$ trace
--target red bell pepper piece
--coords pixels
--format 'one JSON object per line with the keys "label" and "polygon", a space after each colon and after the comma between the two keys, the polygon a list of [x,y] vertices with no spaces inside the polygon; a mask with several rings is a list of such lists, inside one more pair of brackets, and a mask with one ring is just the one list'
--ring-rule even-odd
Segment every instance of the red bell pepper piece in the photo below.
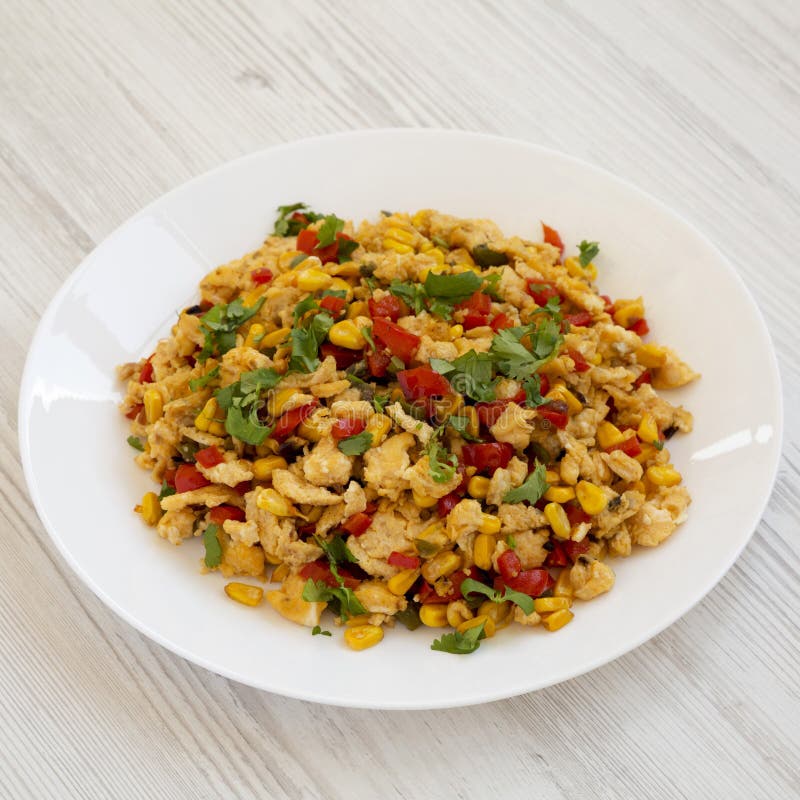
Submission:
{"label": "red bell pepper piece", "polygon": [[[458,570],[448,577],[452,585],[450,592],[443,596],[436,593],[435,589],[430,585],[424,582],[419,592],[420,600],[421,604],[441,603],[448,603],[462,598],[461,585],[468,576],[464,570]],[[473,568],[472,572],[476,572]]]}
{"label": "red bell pepper piece", "polygon": [[558,232],[558,231],[542,222],[543,236],[545,242],[559,249],[561,255],[563,256],[564,249],[564,245]]}
{"label": "red bell pepper piece", "polygon": [[420,344],[420,337],[384,318],[376,318],[373,322],[373,335],[396,356],[402,360],[405,364],[409,363]]}
{"label": "red bell pepper piece", "polygon": [[327,295],[320,300],[320,308],[327,310],[333,315],[336,316],[341,313],[344,308],[346,303],[345,298],[338,297],[333,295]]}
{"label": "red bell pepper piece", "polygon": [[169,487],[175,488],[175,478],[177,470],[173,468],[165,470],[163,477],[164,483],[165,481]]}
{"label": "red bell pepper piece", "polygon": [[222,453],[217,446],[213,445],[197,451],[195,455],[195,460],[202,466],[206,468],[211,468],[225,461]]}
{"label": "red bell pepper piece", "polygon": [[132,407],[130,411],[125,414],[126,418],[131,420],[135,420],[139,415],[144,408],[143,404],[137,404]]}
{"label": "red bell pepper piece", "polygon": [[580,352],[574,349],[568,349],[568,354],[575,364],[575,371],[579,373],[587,372],[592,366],[588,363]]}
{"label": "red bell pepper piece", "polygon": [[645,369],[634,382],[633,385],[635,388],[639,388],[643,384],[652,384],[652,375],[649,369]]}
{"label": "red bell pepper piece", "polygon": [[247,480],[241,482],[233,487],[234,491],[241,496],[243,496],[249,492],[252,488],[252,480]]}
{"label": "red bell pepper piece", "polygon": [[297,250],[307,254],[317,256],[323,264],[338,260],[339,242],[343,240],[350,242],[352,238],[342,233],[336,233],[336,241],[320,249],[318,236],[316,231],[307,228],[299,232],[297,239]]}
{"label": "red bell pepper piece", "polygon": [[533,298],[537,305],[544,307],[548,300],[555,297],[561,299],[559,294],[555,288],[549,283],[543,281],[529,280],[527,283],[527,291]]}
{"label": "red bell pepper piece", "polygon": [[[325,583],[332,588],[336,588],[340,585],[330,570],[330,564],[326,561],[318,560],[305,565],[300,571],[300,576],[306,579],[311,579],[316,582],[321,581]],[[342,579],[345,587],[352,589],[356,588],[360,583],[345,567],[337,566],[337,571]]]}
{"label": "red bell pepper piece", "polygon": [[548,421],[557,428],[562,429],[566,427],[569,418],[566,403],[559,400],[554,400],[537,407],[538,416]]}
{"label": "red bell pepper piece", "polygon": [[271,437],[278,441],[288,438],[300,424],[311,415],[318,405],[318,400],[315,399],[310,402],[299,407],[287,411],[278,418]]}
{"label": "red bell pepper piece", "polygon": [[445,377],[427,366],[423,366],[412,369],[397,372],[397,379],[406,399],[410,401],[437,396],[443,396],[448,394],[452,391],[449,383]]}
{"label": "red bell pepper piece", "polygon": [[535,568],[522,571],[515,577],[503,582],[511,589],[528,595],[534,597],[538,597],[554,585],[555,582],[546,569],[540,568]]}
{"label": "red bell pepper piece", "polygon": [[572,326],[579,327],[589,327],[593,321],[592,315],[587,311],[582,311],[574,314],[567,315],[563,318]]}
{"label": "red bell pepper piece", "polygon": [[565,550],[561,541],[551,541],[552,548],[545,560],[544,565],[549,568],[558,567],[564,567],[568,565],[569,561]]}
{"label": "red bell pepper piece", "polygon": [[440,517],[446,517],[458,503],[461,499],[457,493],[453,492],[441,498],[437,502],[437,512]]}
{"label": "red bell pepper piece", "polygon": [[225,505],[214,507],[209,513],[209,521],[221,527],[225,520],[245,521],[245,514],[244,510],[233,506]]}
{"label": "red bell pepper piece", "polygon": [[591,516],[582,510],[581,506],[568,504],[563,506],[571,527],[572,526],[591,521]]}
{"label": "red bell pepper piece", "polygon": [[493,318],[489,323],[491,328],[495,332],[515,326],[513,322],[505,313],[500,313]]}
{"label": "red bell pepper piece", "polygon": [[373,319],[381,317],[389,318],[392,322],[396,322],[399,317],[409,314],[409,307],[398,297],[390,294],[378,300],[371,298],[368,301],[369,314]]}
{"label": "red bell pepper piece", "polygon": [[610,453],[616,450],[620,450],[629,456],[634,458],[642,453],[640,444],[636,435],[634,434],[625,439],[621,442],[605,449],[605,452]]}
{"label": "red bell pepper piece", "polygon": [[511,444],[503,442],[493,442],[477,444],[465,444],[462,449],[462,457],[466,466],[474,466],[480,472],[493,473],[496,469],[506,467],[514,453],[514,449]]}
{"label": "red bell pepper piece", "polygon": [[466,300],[456,305],[456,309],[461,309],[483,315],[487,315],[490,313],[492,300],[490,296],[480,291],[477,291]]}
{"label": "red bell pepper piece", "polygon": [[299,232],[297,239],[297,250],[312,256],[314,250],[318,243],[318,239],[316,231],[306,228]]}
{"label": "red bell pepper piece", "polygon": [[366,427],[366,423],[364,420],[352,418],[342,418],[335,421],[331,429],[331,434],[334,440],[338,441],[363,432]]}
{"label": "red bell pepper piece", "polygon": [[273,277],[273,273],[267,268],[259,268],[252,271],[250,275],[251,278],[256,285],[262,285],[270,282]]}
{"label": "red bell pepper piece", "polygon": [[333,356],[336,362],[336,368],[343,371],[363,358],[363,351],[356,350],[352,350],[335,345],[329,342],[324,342],[320,348],[320,352],[323,358],[327,358],[329,356]]}
{"label": "red bell pepper piece", "polygon": [[489,402],[481,402],[474,404],[480,423],[488,428],[495,424],[504,411],[509,401],[507,400],[497,400]]}
{"label": "red bell pepper piece", "polygon": [[379,350],[375,352],[367,352],[366,357],[366,361],[368,369],[372,377],[381,378],[386,376],[391,360],[391,355],[385,350]]}
{"label": "red bell pepper piece", "polygon": [[505,582],[518,576],[522,570],[521,561],[516,553],[512,548],[504,551],[497,559],[498,569]]}
{"label": "red bell pepper piece", "polygon": [[176,492],[181,493],[198,489],[209,485],[210,483],[199,471],[193,464],[181,464],[177,469],[175,476],[175,486]]}
{"label": "red bell pepper piece", "polygon": [[419,557],[406,555],[396,551],[393,551],[389,556],[387,560],[388,564],[403,570],[408,569],[415,569],[419,568],[421,561]]}
{"label": "red bell pepper piece", "polygon": [[348,519],[339,526],[349,534],[357,537],[363,534],[369,527],[372,521],[372,517],[368,514],[364,512],[357,512],[348,518]]}
{"label": "red bell pepper piece", "polygon": [[472,330],[472,329],[488,325],[489,322],[488,315],[472,311],[468,311],[464,317],[463,326],[466,330]]}
{"label": "red bell pepper piece", "polygon": [[570,562],[574,563],[579,556],[587,552],[590,544],[588,540],[586,539],[579,542],[568,540],[563,543],[564,550]]}
{"label": "red bell pepper piece", "polygon": [[604,311],[609,314],[612,314],[614,309],[614,304],[609,295],[600,295],[601,299],[605,302]]}
{"label": "red bell pepper piece", "polygon": [[632,331],[640,336],[644,336],[649,333],[649,327],[645,318],[642,318],[629,325],[627,329]]}
{"label": "red bell pepper piece", "polygon": [[153,382],[153,367],[151,361],[153,357],[152,354],[146,361],[140,370],[139,379],[139,383],[148,383]]}

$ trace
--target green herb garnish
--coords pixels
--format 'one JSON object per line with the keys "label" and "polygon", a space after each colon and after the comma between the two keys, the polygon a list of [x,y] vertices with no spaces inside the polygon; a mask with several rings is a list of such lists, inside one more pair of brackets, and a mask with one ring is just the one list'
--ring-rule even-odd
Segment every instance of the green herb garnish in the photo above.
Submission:
{"label": "green herb garnish", "polygon": [[326,541],[322,536],[315,535],[314,540],[327,557],[330,562],[335,565],[341,563],[358,563],[358,559],[353,554],[347,546],[342,536],[337,534],[332,537],[330,541]]}
{"label": "green herb garnish", "polygon": [[205,554],[204,563],[209,568],[217,567],[221,563],[222,555],[222,549],[217,535],[218,531],[218,526],[212,522],[207,527],[203,533],[203,540],[205,548]]}
{"label": "green herb garnish", "polygon": [[[548,301],[548,305],[538,311],[543,312],[548,318],[522,326],[502,330],[494,336],[490,349],[490,354],[498,369],[510,378],[521,381],[532,376],[537,370],[556,356],[563,342],[563,337],[560,332],[560,315]],[[526,337],[530,340],[530,349],[522,344],[521,340]]]}
{"label": "green herb garnish", "polygon": [[189,381],[189,387],[192,392],[194,392],[201,388],[203,388],[211,381],[219,375],[219,366],[215,366],[212,370],[202,376],[193,379]]}
{"label": "green herb garnish", "polygon": [[300,253],[292,258],[288,266],[292,269],[298,266],[309,257],[307,253]]}
{"label": "green herb garnish", "polygon": [[332,635],[330,631],[321,629],[321,626],[316,625],[311,629],[312,636],[321,635],[331,637]]}
{"label": "green herb garnish", "polygon": [[541,380],[539,374],[535,374],[522,380],[522,386],[526,395],[526,404],[530,407],[537,407],[548,401],[541,396]]}
{"label": "green herb garnish", "polygon": [[372,333],[372,327],[365,326],[360,329],[362,335],[373,352],[377,352],[377,347],[374,340]]}
{"label": "green herb garnish", "polygon": [[133,448],[141,452],[144,452],[144,445],[141,439],[132,435],[127,437],[127,443]]}
{"label": "green herb garnish", "polygon": [[506,254],[492,249],[487,244],[480,244],[473,248],[472,252],[472,256],[476,264],[482,267],[487,267],[500,266],[508,264],[508,258]]}
{"label": "green herb garnish", "polygon": [[241,374],[240,380],[218,391],[215,395],[220,408],[226,412],[225,427],[228,433],[249,444],[260,445],[273,430],[273,426],[263,425],[258,415],[262,405],[261,394],[277,385],[282,376],[272,369],[263,368]]}
{"label": "green herb garnish", "polygon": [[599,246],[598,242],[589,242],[582,240],[579,246],[579,256],[578,260],[581,267],[586,268],[599,253]]}
{"label": "green herb garnish", "polygon": [[442,636],[434,641],[431,645],[432,650],[456,654],[469,654],[477,650],[480,647],[479,640],[485,638],[484,626],[485,622],[468,629],[464,634],[457,631]]}
{"label": "green herb garnish", "polygon": [[470,269],[462,273],[451,275],[438,275],[431,271],[427,275],[424,285],[425,293],[431,298],[438,298],[452,305],[465,301],[480,289],[483,280]]}
{"label": "green herb garnish", "polygon": [[[278,207],[278,211],[279,215],[274,228],[273,235],[285,237],[296,236],[299,232],[307,227],[309,223],[317,221],[323,216],[310,210],[305,203],[300,202],[294,204]],[[292,214],[298,212],[304,216],[306,221],[295,219],[291,219]]]}
{"label": "green herb garnish", "polygon": [[438,483],[445,483],[451,480],[454,476],[459,463],[456,455],[448,452],[446,448],[442,445],[440,439],[445,427],[445,425],[437,428],[426,447],[425,452],[429,459],[429,471],[434,481]]}
{"label": "green herb garnish", "polygon": [[483,289],[484,293],[488,294],[494,301],[502,302],[502,298],[498,292],[498,285],[502,275],[502,269],[501,271],[490,273],[484,276],[485,285]]}
{"label": "green herb garnish", "polygon": [[504,592],[497,591],[491,587],[476,580],[468,578],[461,585],[461,591],[466,600],[469,594],[476,593],[484,595],[493,602],[500,603],[507,601],[511,601],[520,607],[526,615],[534,612],[534,602],[532,597],[523,593],[505,587]]}
{"label": "green herb garnish", "polygon": [[548,489],[548,484],[546,478],[546,469],[544,464],[537,462],[537,465],[522,485],[507,492],[503,498],[503,503],[518,503],[526,500],[532,505],[539,501]]}
{"label": "green herb garnish", "polygon": [[342,231],[344,227],[345,221],[333,214],[329,214],[324,217],[322,225],[318,228],[317,235],[318,243],[315,249],[321,249],[330,245],[336,241],[336,234]]}
{"label": "green herb garnish", "polygon": [[506,542],[509,548],[513,550],[516,549],[516,540],[512,534],[508,534],[506,537]]}
{"label": "green herb garnish", "polygon": [[446,251],[450,251],[450,247],[448,243],[444,238],[437,236],[432,236],[431,241],[434,245]]}
{"label": "green herb garnish", "polygon": [[455,391],[468,396],[478,402],[488,402],[495,399],[495,381],[493,381],[493,360],[489,354],[469,350],[451,362],[436,358],[430,359],[430,365],[436,372],[447,376],[448,380]]}
{"label": "green herb garnish", "polygon": [[158,496],[159,502],[166,497],[176,494],[176,489],[168,485],[165,479],[162,483],[160,492]]}
{"label": "green herb garnish", "polygon": [[265,301],[265,297],[261,297],[253,306],[245,307],[240,297],[227,304],[219,304],[214,306],[200,318],[201,326],[205,339],[203,348],[196,358],[202,363],[213,355],[220,356],[236,346],[236,333],[239,327],[256,315]]}
{"label": "green herb garnish", "polygon": [[344,618],[361,615],[367,613],[365,608],[358,599],[352,590],[344,586],[333,565],[330,570],[341,584],[335,588],[329,586],[323,581],[315,581],[309,577],[304,587],[302,595],[302,599],[308,602],[330,602],[334,600],[338,602],[340,615]]}
{"label": "green herb garnish", "polygon": [[321,365],[318,355],[319,347],[326,337],[334,322],[333,317],[322,311],[292,330],[290,334],[291,350],[289,365],[289,370],[307,373],[313,372]]}
{"label": "green herb garnish", "polygon": [[363,431],[362,433],[348,437],[339,441],[338,446],[339,450],[344,454],[350,456],[357,456],[362,454],[371,448],[372,444],[372,434]]}

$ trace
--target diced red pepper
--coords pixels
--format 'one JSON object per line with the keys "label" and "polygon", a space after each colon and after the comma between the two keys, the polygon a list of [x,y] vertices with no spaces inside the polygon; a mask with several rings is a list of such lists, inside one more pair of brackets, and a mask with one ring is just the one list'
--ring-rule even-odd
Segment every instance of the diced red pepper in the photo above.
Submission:
{"label": "diced red pepper", "polygon": [[604,311],[609,314],[612,314],[614,309],[614,304],[609,295],[600,295],[601,299],[603,300],[605,304]]}
{"label": "diced red pepper", "polygon": [[466,310],[477,314],[486,315],[490,313],[492,300],[490,296],[480,291],[476,291],[472,296],[465,301],[457,304],[456,308]]}
{"label": "diced red pepper", "polygon": [[550,390],[550,386],[549,379],[547,375],[540,375],[540,393],[544,398]]}
{"label": "diced red pepper", "polygon": [[451,393],[451,386],[445,377],[427,366],[422,366],[416,368],[397,372],[397,379],[406,399],[410,401],[437,396],[443,396]]}
{"label": "diced red pepper", "polygon": [[368,301],[369,314],[373,319],[381,317],[389,318],[392,322],[396,322],[400,316],[406,316],[409,312],[409,308],[400,298],[390,294],[389,294],[378,300],[371,298]]}
{"label": "diced red pepper", "polygon": [[[424,582],[419,592],[420,600],[421,604],[442,603],[448,603],[462,598],[461,585],[467,577],[472,577],[472,575],[468,576],[464,570],[458,570],[448,577],[452,585],[450,592],[443,596],[436,593],[435,589],[430,585]],[[470,572],[475,573],[474,568]]]}
{"label": "diced red pepper", "polygon": [[566,552],[561,541],[551,541],[552,548],[545,560],[544,565],[549,568],[567,566],[569,562]]}
{"label": "diced red pepper", "polygon": [[193,464],[181,464],[177,469],[175,476],[175,486],[176,492],[181,493],[198,489],[209,485],[211,483],[199,471]]}
{"label": "diced red pepper", "polygon": [[[315,582],[322,581],[332,588],[336,588],[340,585],[330,570],[330,564],[326,561],[318,560],[305,565],[300,571],[299,575],[307,580],[312,578]],[[356,588],[360,583],[345,567],[337,566],[337,571],[342,579],[345,587],[352,589]]]}
{"label": "diced red pepper", "polygon": [[522,570],[521,562],[519,557],[513,549],[504,550],[497,560],[498,570],[505,581],[512,579],[518,576]]}
{"label": "diced red pepper", "polygon": [[571,527],[572,526],[591,521],[591,516],[584,511],[580,506],[567,504],[563,506]]}
{"label": "diced red pepper", "polygon": [[252,480],[247,480],[239,483],[233,487],[234,491],[241,496],[243,496],[249,492],[252,488]]}
{"label": "diced red pepper", "polygon": [[480,472],[492,473],[497,469],[506,467],[514,453],[514,449],[511,444],[503,442],[490,442],[492,443],[466,444],[462,447],[462,457],[466,466],[474,466]]}
{"label": "diced red pepper", "polygon": [[645,369],[634,382],[633,385],[635,388],[639,388],[643,384],[652,384],[652,375],[649,369]]}
{"label": "diced red pepper", "polygon": [[277,421],[271,437],[277,441],[281,441],[291,435],[298,426],[300,424],[311,415],[318,405],[318,400],[314,400],[297,408],[291,409],[280,416]]}
{"label": "diced red pepper", "polygon": [[320,300],[320,308],[325,309],[335,316],[341,313],[346,304],[345,298],[339,297],[332,295],[327,295]]}
{"label": "diced red pepper", "polygon": [[640,336],[644,336],[649,333],[649,327],[645,318],[642,318],[629,325],[627,329],[632,331]]}
{"label": "diced red pepper", "polygon": [[139,379],[139,383],[148,383],[153,382],[153,366],[151,362],[153,356],[151,355],[146,361],[140,370]]}
{"label": "diced red pepper", "polygon": [[568,354],[575,364],[575,371],[579,373],[587,372],[592,366],[588,363],[580,352],[574,349],[568,349]]}
{"label": "diced red pepper", "polygon": [[331,431],[332,438],[337,441],[362,433],[366,427],[366,423],[363,419],[349,418],[336,419],[332,426]]}
{"label": "diced red pepper", "polygon": [[489,322],[488,315],[472,311],[468,311],[464,317],[463,326],[466,330],[472,330],[472,329],[488,325]]}
{"label": "diced red pepper", "polygon": [[542,307],[546,305],[548,300],[555,297],[561,299],[559,294],[555,288],[550,284],[546,282],[534,280],[529,280],[527,284],[527,290],[530,296],[532,296],[537,305]]}
{"label": "diced red pepper", "polygon": [[393,551],[389,556],[387,560],[388,564],[403,570],[408,569],[415,569],[419,568],[421,561],[419,557],[406,555],[396,551]]}
{"label": "diced red pepper", "polygon": [[377,378],[381,378],[386,376],[391,360],[391,355],[385,350],[379,350],[375,352],[367,352],[366,357],[367,366],[371,376]]}
{"label": "diced red pepper", "polygon": [[270,282],[273,278],[273,273],[267,268],[259,268],[252,271],[250,275],[251,278],[256,285],[262,285]]}
{"label": "diced red pepper", "polygon": [[500,313],[491,320],[489,324],[493,331],[497,332],[514,326],[514,324],[510,317],[504,313]]}
{"label": "diced red pepper", "polygon": [[446,517],[459,502],[461,499],[457,493],[453,492],[441,498],[437,502],[437,512],[440,517]]}
{"label": "diced red pepper", "polygon": [[569,418],[566,403],[559,400],[554,400],[537,407],[537,415],[548,421],[557,428],[562,429],[566,427]]}
{"label": "diced red pepper", "polygon": [[558,231],[545,224],[544,222],[541,222],[543,233],[543,237],[545,242],[559,249],[561,255],[563,256],[564,249],[564,245],[558,232]]}
{"label": "diced red pepper", "polygon": [[563,542],[563,547],[568,559],[573,563],[575,562],[578,557],[588,551],[590,543],[587,539],[583,539],[582,541],[578,542],[570,540]]}
{"label": "diced red pepper", "polygon": [[125,414],[126,418],[133,420],[136,419],[143,409],[143,404],[137,404],[132,407],[130,411]]}
{"label": "diced red pepper", "polygon": [[201,465],[206,468],[211,468],[219,464],[224,462],[224,456],[217,446],[213,445],[197,451],[195,455],[195,460]]}
{"label": "diced red pepper", "polygon": [[536,568],[522,571],[514,578],[505,581],[505,585],[514,590],[528,595],[532,597],[538,597],[554,585],[555,582],[546,569],[540,568]]}
{"label": "diced red pepper", "polygon": [[316,231],[306,228],[299,232],[297,239],[297,250],[306,254],[311,255],[318,243],[318,237]]}
{"label": "diced red pepper", "polygon": [[376,318],[373,322],[373,336],[390,350],[392,354],[401,359],[405,364],[409,363],[420,344],[420,337],[384,318]]}
{"label": "diced red pepper", "polygon": [[363,351],[357,350],[352,350],[335,345],[329,342],[324,342],[320,348],[320,352],[323,358],[327,358],[329,356],[333,356],[336,362],[337,369],[344,370],[361,360],[363,356]]}
{"label": "diced red pepper", "polygon": [[304,214],[300,212],[296,211],[291,214],[290,219],[299,222],[306,227],[309,223],[308,217]]}
{"label": "diced red pepper", "polygon": [[209,513],[209,521],[222,527],[225,520],[244,521],[246,516],[244,510],[233,506],[225,505],[221,505],[212,509]]}
{"label": "diced red pepper", "polygon": [[169,487],[175,488],[175,478],[177,470],[173,468],[165,470],[163,477],[164,483],[165,481]]}
{"label": "diced red pepper", "polygon": [[592,315],[587,311],[582,311],[574,314],[567,315],[563,318],[572,326],[579,327],[589,327],[593,321]]}
{"label": "diced red pepper", "polygon": [[507,400],[497,400],[489,402],[484,402],[476,403],[475,407],[480,423],[488,428],[495,424],[504,411],[509,401]]}
{"label": "diced red pepper", "polygon": [[372,517],[368,514],[364,512],[359,512],[354,514],[342,523],[340,527],[348,533],[357,537],[362,535],[369,527],[372,521]]}
{"label": "diced red pepper", "polygon": [[640,444],[636,435],[634,434],[625,439],[621,442],[604,449],[606,453],[610,453],[617,450],[620,450],[629,456],[634,458],[642,453]]}
{"label": "diced red pepper", "polygon": [[308,522],[297,525],[296,530],[299,538],[304,539],[312,535],[316,532],[316,523],[312,522]]}

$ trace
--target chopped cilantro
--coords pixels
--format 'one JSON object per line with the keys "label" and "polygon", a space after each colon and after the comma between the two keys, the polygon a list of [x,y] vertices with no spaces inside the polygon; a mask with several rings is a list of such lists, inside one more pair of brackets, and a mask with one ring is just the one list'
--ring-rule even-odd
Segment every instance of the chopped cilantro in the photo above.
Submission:
{"label": "chopped cilantro", "polygon": [[535,374],[522,380],[522,386],[526,395],[526,404],[530,407],[537,407],[547,401],[541,396],[541,380],[539,374]]}
{"label": "chopped cilantro", "polygon": [[482,267],[502,266],[508,264],[508,258],[506,254],[492,249],[487,244],[480,244],[472,249],[472,256],[476,264]]}
{"label": "chopped cilantro", "polygon": [[464,272],[452,275],[438,275],[432,271],[428,273],[424,285],[425,291],[430,298],[438,298],[445,301],[449,304],[454,305],[467,299],[481,287],[483,280],[470,269]]}
{"label": "chopped cilantro", "polygon": [[514,549],[516,549],[516,541],[513,535],[509,533],[506,537],[506,542],[509,548],[513,550]]}
{"label": "chopped cilantro", "polygon": [[441,444],[440,438],[444,430],[444,426],[439,427],[431,438],[426,448],[426,453],[429,459],[429,469],[431,476],[436,483],[446,483],[452,479],[458,466],[458,459],[456,455],[448,452],[446,448]]}
{"label": "chopped cilantro", "polygon": [[662,451],[664,447],[664,441],[658,440],[653,440],[652,444],[658,451]]}
{"label": "chopped cilantro", "polygon": [[204,387],[211,381],[219,375],[219,366],[215,366],[212,370],[202,376],[193,379],[189,381],[189,387],[192,392]]}
{"label": "chopped cilantro", "polygon": [[354,563],[358,563],[358,559],[353,554],[347,546],[341,535],[334,535],[329,542],[320,536],[314,535],[314,542],[322,549],[330,562],[334,565],[347,562]]}
{"label": "chopped cilantro", "polygon": [[288,266],[292,269],[296,267],[309,257],[307,253],[300,253],[292,258]]}
{"label": "chopped cilantro", "polygon": [[144,445],[141,439],[132,435],[127,437],[127,443],[133,448],[141,452],[144,452]]}
{"label": "chopped cilantro", "polygon": [[262,444],[274,427],[263,425],[258,415],[262,405],[261,393],[276,386],[282,377],[274,369],[262,368],[241,374],[240,380],[218,391],[215,395],[220,408],[226,412],[225,427],[228,433],[247,443],[257,445]]}
{"label": "chopped cilantro", "polygon": [[473,593],[484,594],[491,602],[499,603],[510,601],[519,606],[525,614],[531,614],[534,610],[534,603],[533,598],[525,594],[506,587],[503,593],[491,587],[476,580],[468,578],[461,585],[461,591],[466,600],[469,594]]}
{"label": "chopped cilantro", "polygon": [[[279,215],[274,228],[273,235],[285,237],[291,236],[295,236],[312,222],[318,221],[323,216],[310,210],[305,203],[299,202],[289,205],[283,206],[279,206],[277,210]],[[305,219],[291,219],[292,215],[297,212],[301,213]]]}
{"label": "chopped cilantro", "polygon": [[579,250],[580,254],[578,260],[582,268],[586,268],[599,253],[599,246],[598,242],[589,242],[582,240],[579,246]]}
{"label": "chopped cilantro", "polygon": [[475,442],[481,441],[480,439],[468,433],[467,428],[470,422],[469,417],[455,415],[448,417],[447,422],[461,437],[468,441]]}
{"label": "chopped cilantro", "polygon": [[309,373],[314,372],[320,364],[318,353],[320,344],[324,341],[330,329],[334,323],[333,318],[328,314],[323,312],[313,316],[313,317],[292,330],[290,334],[291,350],[289,365],[289,370]]}
{"label": "chopped cilantro", "polygon": [[205,556],[204,560],[205,564],[208,568],[213,568],[220,565],[222,557],[222,549],[217,535],[218,531],[218,526],[213,523],[208,525],[203,534],[203,540],[205,548]]}
{"label": "chopped cilantro", "polygon": [[[499,370],[509,377],[520,381],[532,376],[535,371],[556,356],[563,341],[558,322],[551,317],[528,325],[501,330],[494,336],[490,349],[490,354]],[[530,347],[526,347],[522,342],[523,337],[530,341]],[[548,312],[547,308],[539,310]]]}
{"label": "chopped cilantro", "polygon": [[299,320],[309,311],[316,309],[319,307],[317,302],[313,296],[309,295],[295,306],[293,313],[294,324],[296,325]]}
{"label": "chopped cilantro", "polygon": [[341,238],[338,241],[337,257],[340,264],[350,259],[354,251],[358,248],[359,244],[355,239],[347,239]]}
{"label": "chopped cilantro", "polygon": [[468,396],[478,402],[488,402],[495,399],[495,383],[493,379],[493,361],[489,354],[469,350],[451,362],[436,358],[430,359],[430,366],[437,372],[448,377],[448,380],[455,391]]}
{"label": "chopped cilantro", "polygon": [[340,219],[335,214],[325,215],[322,223],[317,232],[318,243],[315,249],[320,249],[328,246],[332,244],[336,241],[336,234],[342,231],[344,227],[344,220]]}
{"label": "chopped cilantro", "polygon": [[321,297],[323,298],[327,296],[330,296],[342,299],[346,299],[347,295],[347,290],[327,289],[322,292]]}
{"label": "chopped cilantro", "polygon": [[176,494],[176,489],[168,485],[165,479],[162,483],[160,492],[158,496],[159,502],[166,497]]}
{"label": "chopped cilantro", "polygon": [[245,307],[240,296],[227,304],[219,304],[214,306],[200,318],[201,326],[205,339],[204,345],[197,357],[198,361],[202,363],[209,357],[213,355],[222,355],[234,347],[236,343],[236,333],[239,327],[256,315],[265,301],[265,297],[261,297],[253,306]]}
{"label": "chopped cilantro", "polygon": [[390,293],[400,298],[417,314],[421,313],[425,308],[425,301],[427,297],[425,289],[419,284],[402,283],[396,279],[391,282],[389,289]]}
{"label": "chopped cilantro", "polygon": [[315,625],[312,629],[312,636],[321,635],[331,637],[332,635],[330,631],[321,629],[321,626]]}
{"label": "chopped cilantro", "polygon": [[485,285],[483,288],[484,293],[488,294],[494,301],[502,302],[502,298],[498,292],[498,284],[502,276],[502,269],[501,271],[490,273],[484,276]]}
{"label": "chopped cilantro", "polygon": [[546,469],[544,464],[537,462],[537,466],[522,485],[507,492],[503,498],[503,503],[518,503],[526,500],[532,505],[539,501],[548,489],[548,484],[546,478]]}
{"label": "chopped cilantro", "polygon": [[363,432],[359,434],[345,438],[338,443],[339,450],[344,454],[350,456],[358,456],[369,450],[372,445],[373,438],[371,433]]}
{"label": "chopped cilantro", "polygon": [[377,413],[383,413],[385,406],[389,403],[390,399],[390,395],[381,395],[375,394],[372,399],[373,406]]}
{"label": "chopped cilantro", "polygon": [[372,327],[365,326],[360,329],[361,334],[364,338],[373,352],[377,352],[377,347],[374,340],[372,333]]}
{"label": "chopped cilantro", "polygon": [[464,634],[457,631],[442,636],[431,644],[431,650],[457,654],[469,654],[477,650],[480,647],[479,640],[485,638],[484,626],[485,622],[468,629]]}
{"label": "chopped cilantro", "polygon": [[345,619],[354,616],[367,613],[366,609],[358,599],[353,591],[343,585],[343,581],[332,566],[331,571],[341,584],[334,588],[329,586],[323,581],[315,581],[310,578],[306,581],[301,598],[307,602],[325,602],[338,601],[340,615]]}

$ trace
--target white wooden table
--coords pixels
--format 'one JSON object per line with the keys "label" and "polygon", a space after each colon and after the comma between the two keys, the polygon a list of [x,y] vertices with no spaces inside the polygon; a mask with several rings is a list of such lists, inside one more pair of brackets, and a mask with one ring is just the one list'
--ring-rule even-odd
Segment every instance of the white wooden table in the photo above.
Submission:
{"label": "white wooden table", "polygon": [[[800,233],[800,68],[798,0],[627,2],[329,2],[221,4],[198,2],[5,2],[0,3],[0,327],[3,345],[0,363],[0,514],[0,795],[4,798],[436,797],[579,798],[787,798],[800,796],[800,694],[798,687],[800,428],[800,360],[797,355]],[[25,352],[39,317],[62,281],[94,246],[133,212],[171,187],[232,157],[294,138],[357,127],[436,126],[478,130],[528,139],[600,164],[657,196],[694,222],[730,257],[765,313],[781,362],[787,408],[785,454],[769,509],[744,555],[708,598],[663,634],[607,667],[547,690],[487,706],[439,712],[385,713],[326,708],[261,693],[208,673],[150,642],[113,615],[63,565],[31,507],[17,459],[16,398]],[[757,391],[758,375],[742,375],[743,391]],[[89,486],[75,513],[91,512]]]}

